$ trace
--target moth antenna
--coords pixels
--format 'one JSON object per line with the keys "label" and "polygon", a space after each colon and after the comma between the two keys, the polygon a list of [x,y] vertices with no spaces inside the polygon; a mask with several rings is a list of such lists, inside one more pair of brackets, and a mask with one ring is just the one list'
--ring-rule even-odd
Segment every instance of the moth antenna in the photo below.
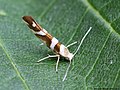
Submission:
{"label": "moth antenna", "polygon": [[65,81],[66,78],[70,67],[71,65],[71,59],[70,62],[68,66],[64,76],[62,81]]}
{"label": "moth antenna", "polygon": [[73,55],[75,56],[79,50],[84,40],[89,33],[92,28],[91,26],[83,37],[77,49]]}
{"label": "moth antenna", "polygon": [[[83,37],[77,49],[73,55],[74,57],[76,55],[80,48],[84,40],[89,33],[92,28],[91,26]],[[70,62],[68,66],[64,76],[62,81],[65,81],[66,78],[70,67],[71,65],[71,59]],[[75,41],[75,43],[76,43],[76,42]],[[69,47],[69,46],[68,45],[68,47]]]}

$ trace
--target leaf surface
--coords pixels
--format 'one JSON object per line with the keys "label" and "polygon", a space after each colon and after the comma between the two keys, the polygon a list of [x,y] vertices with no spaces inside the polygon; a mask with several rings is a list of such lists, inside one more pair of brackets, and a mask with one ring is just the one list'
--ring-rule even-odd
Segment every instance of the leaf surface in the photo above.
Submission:
{"label": "leaf surface", "polygon": [[[95,88],[120,88],[120,27],[120,1],[118,0],[58,0],[24,0],[26,1],[20,0],[0,0],[0,60],[0,90],[43,90],[92,90]],[[63,82],[62,81],[64,75],[69,62],[62,58],[60,60],[58,71],[56,74],[55,70],[56,58],[51,58],[44,61],[40,63],[35,63],[40,59],[44,57],[48,54],[53,54],[45,45],[41,46],[42,41],[36,38],[33,34],[23,22],[21,17],[25,15],[30,15],[34,17],[36,21],[40,23],[42,27],[46,29],[50,34],[59,39],[59,41],[66,45],[67,45],[75,41],[79,42],[75,45],[69,48],[71,52],[74,52],[78,46],[82,38],[89,28],[92,27],[92,29],[88,36],[85,39],[78,53],[74,58],[69,72],[68,73],[67,80]]]}

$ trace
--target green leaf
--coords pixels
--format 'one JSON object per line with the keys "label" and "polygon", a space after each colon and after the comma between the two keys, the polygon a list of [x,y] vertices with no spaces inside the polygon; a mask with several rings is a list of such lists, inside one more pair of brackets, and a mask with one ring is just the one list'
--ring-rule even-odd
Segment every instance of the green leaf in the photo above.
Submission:
{"label": "green leaf", "polygon": [[[92,90],[95,88],[120,88],[120,27],[120,0],[0,0],[0,90]],[[53,54],[45,45],[41,46],[42,41],[35,37],[33,33],[27,27],[22,20],[22,16],[29,15],[34,17],[36,21],[38,21],[41,25],[44,28],[55,37],[59,39],[59,41],[66,45],[67,45],[75,41],[79,42],[75,45],[69,48],[71,52],[74,52],[78,46],[80,41],[89,28],[92,27],[92,29],[88,36],[85,39],[78,53],[74,58],[66,80],[63,83],[62,80],[69,62],[62,58],[60,60],[58,71],[58,73],[55,72],[56,58],[51,58],[39,63],[36,63],[38,60],[47,56],[47,54]]]}

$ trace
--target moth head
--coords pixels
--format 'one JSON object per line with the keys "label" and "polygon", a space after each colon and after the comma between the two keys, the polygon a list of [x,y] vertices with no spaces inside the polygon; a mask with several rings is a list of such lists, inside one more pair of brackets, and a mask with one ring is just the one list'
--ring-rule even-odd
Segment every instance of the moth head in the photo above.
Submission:
{"label": "moth head", "polygon": [[68,48],[66,47],[65,46],[61,44],[60,49],[60,55],[64,57],[68,60],[71,61],[74,55],[68,51],[70,50],[66,49]]}
{"label": "moth head", "polygon": [[71,53],[69,53],[65,58],[70,61],[71,61],[74,55]]}

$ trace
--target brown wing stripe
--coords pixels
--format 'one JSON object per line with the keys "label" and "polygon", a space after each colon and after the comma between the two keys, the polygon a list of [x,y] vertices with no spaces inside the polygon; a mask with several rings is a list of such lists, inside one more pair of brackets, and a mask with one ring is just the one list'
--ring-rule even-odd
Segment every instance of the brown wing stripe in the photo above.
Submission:
{"label": "brown wing stripe", "polygon": [[57,43],[54,48],[54,51],[58,53],[60,52],[60,47],[61,43]]}
{"label": "brown wing stripe", "polygon": [[[47,34],[47,31],[40,26],[31,16],[24,16],[23,19],[27,24],[29,28],[33,30],[35,35],[40,39],[47,44],[47,46],[56,52],[57,53],[61,52],[60,51],[60,45],[62,45],[58,42],[57,44],[57,39],[52,37],[48,32]],[[54,45],[55,45],[55,46],[54,47]],[[53,48],[51,48],[51,47],[52,47]]]}
{"label": "brown wing stripe", "polygon": [[[42,30],[42,27],[30,16],[23,16],[23,20],[26,21],[26,22],[30,29],[33,29],[34,31],[38,31]],[[33,22],[36,24],[36,27],[34,27],[32,26]]]}
{"label": "brown wing stripe", "polygon": [[36,34],[34,34],[44,42],[46,43],[49,48],[50,48],[51,40],[52,40],[52,36],[49,34],[47,34],[44,36]]}

